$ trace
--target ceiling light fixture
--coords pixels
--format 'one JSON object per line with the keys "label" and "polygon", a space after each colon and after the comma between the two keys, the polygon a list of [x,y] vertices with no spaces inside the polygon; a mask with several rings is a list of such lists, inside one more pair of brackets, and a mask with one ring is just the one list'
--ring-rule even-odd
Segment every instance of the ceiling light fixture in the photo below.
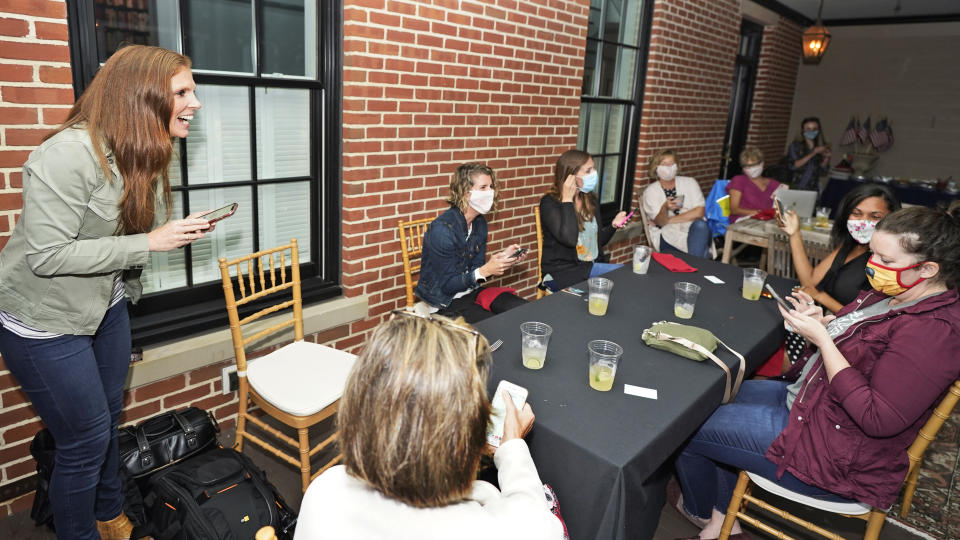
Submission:
{"label": "ceiling light fixture", "polygon": [[815,24],[804,31],[802,36],[803,52],[803,63],[814,65],[819,64],[828,47],[831,37],[831,33],[822,24],[821,17],[823,4],[823,0],[820,0],[817,19]]}

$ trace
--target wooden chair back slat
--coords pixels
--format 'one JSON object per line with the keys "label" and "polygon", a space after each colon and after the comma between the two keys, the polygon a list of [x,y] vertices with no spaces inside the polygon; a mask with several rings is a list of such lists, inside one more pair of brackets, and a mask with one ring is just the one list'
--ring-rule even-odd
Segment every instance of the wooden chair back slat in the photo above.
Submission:
{"label": "wooden chair back slat", "polygon": [[421,261],[423,246],[423,239],[428,226],[435,218],[425,218],[416,220],[398,222],[399,239],[401,247],[401,253],[403,264],[406,294],[407,306],[413,307],[415,300],[414,292],[418,279],[414,279],[414,274],[418,275],[421,269]]}

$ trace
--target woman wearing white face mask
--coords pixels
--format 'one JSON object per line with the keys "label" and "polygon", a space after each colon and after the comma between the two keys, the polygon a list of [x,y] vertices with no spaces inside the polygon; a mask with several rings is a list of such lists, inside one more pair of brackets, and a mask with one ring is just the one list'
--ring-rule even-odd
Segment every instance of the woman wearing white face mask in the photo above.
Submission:
{"label": "woman wearing white face mask", "polygon": [[552,290],[557,290],[616,269],[623,265],[606,263],[602,248],[612,237],[616,227],[624,226],[627,213],[620,211],[609,225],[602,225],[597,218],[599,204],[595,192],[598,186],[599,178],[592,158],[588,153],[578,150],[569,150],[561,155],[556,164],[554,182],[550,190],[539,202],[543,232],[542,272],[544,276],[544,285]]}
{"label": "woman wearing white face mask", "polygon": [[453,316],[461,316],[469,323],[475,322],[525,303],[512,288],[482,288],[483,283],[492,277],[501,275],[519,261],[523,261],[526,255],[512,256],[521,247],[515,243],[486,261],[487,223],[485,215],[494,211],[499,194],[494,171],[481,163],[466,163],[457,168],[451,181],[448,203],[452,206],[430,224],[424,236],[420,276],[414,293],[427,304],[428,311]]}
{"label": "woman wearing white face mask", "polygon": [[781,229],[789,236],[794,267],[805,292],[831,312],[835,312],[855,298],[860,291],[870,288],[863,270],[870,256],[869,243],[873,231],[879,221],[888,214],[899,209],[901,205],[893,190],[886,185],[869,183],[858,185],[848,193],[841,202],[831,234],[831,240],[834,247],[830,254],[815,267],[810,264],[801,236],[798,217],[794,211],[788,211]]}
{"label": "woman wearing white face mask", "polygon": [[645,213],[650,221],[650,244],[662,251],[678,251],[705,258],[709,256],[712,236],[704,217],[705,200],[699,184],[694,178],[676,175],[678,167],[678,160],[673,150],[663,150],[653,155],[649,165],[650,176],[658,179],[643,190],[642,201]]}
{"label": "woman wearing white face mask", "polygon": [[751,216],[763,210],[773,208],[773,198],[776,191],[783,185],[773,179],[762,176],[763,166],[763,154],[756,146],[748,146],[740,153],[740,161],[744,174],[734,176],[726,188],[730,198],[730,222],[733,223],[742,218]]}

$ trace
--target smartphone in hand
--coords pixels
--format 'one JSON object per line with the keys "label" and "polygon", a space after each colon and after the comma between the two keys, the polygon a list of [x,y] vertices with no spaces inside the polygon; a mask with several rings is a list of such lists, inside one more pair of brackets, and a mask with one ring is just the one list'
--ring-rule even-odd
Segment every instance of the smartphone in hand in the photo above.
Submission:
{"label": "smartphone in hand", "polygon": [[512,254],[511,254],[509,258],[517,258],[523,255],[528,252],[527,248],[519,248]]}
{"label": "smartphone in hand", "polygon": [[787,303],[773,288],[768,282],[765,287],[771,294],[773,296],[774,300],[788,311],[795,310],[795,307]]}
{"label": "smartphone in hand", "polygon": [[206,220],[211,224],[231,216],[235,213],[238,207],[238,203],[234,202],[225,206],[202,215],[198,217]]}
{"label": "smartphone in hand", "polygon": [[522,409],[526,401],[528,393],[527,389],[504,380],[501,380],[491,402],[491,413],[486,435],[488,444],[498,449],[502,440],[504,429],[504,421],[506,413],[506,406],[503,400],[503,391],[506,390],[510,396],[515,406],[518,410]]}
{"label": "smartphone in hand", "polygon": [[775,205],[777,210],[776,215],[778,222],[780,226],[785,226],[784,218],[785,214],[785,210],[783,205],[779,198],[774,198]]}

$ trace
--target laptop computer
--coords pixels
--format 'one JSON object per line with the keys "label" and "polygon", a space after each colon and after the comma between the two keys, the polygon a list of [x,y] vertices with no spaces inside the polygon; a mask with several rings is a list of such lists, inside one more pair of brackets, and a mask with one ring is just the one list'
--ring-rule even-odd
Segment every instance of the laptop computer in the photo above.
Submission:
{"label": "laptop computer", "polygon": [[809,217],[813,217],[817,198],[817,191],[791,190],[784,189],[779,191],[777,197],[781,202],[785,211],[793,210],[800,218]]}

